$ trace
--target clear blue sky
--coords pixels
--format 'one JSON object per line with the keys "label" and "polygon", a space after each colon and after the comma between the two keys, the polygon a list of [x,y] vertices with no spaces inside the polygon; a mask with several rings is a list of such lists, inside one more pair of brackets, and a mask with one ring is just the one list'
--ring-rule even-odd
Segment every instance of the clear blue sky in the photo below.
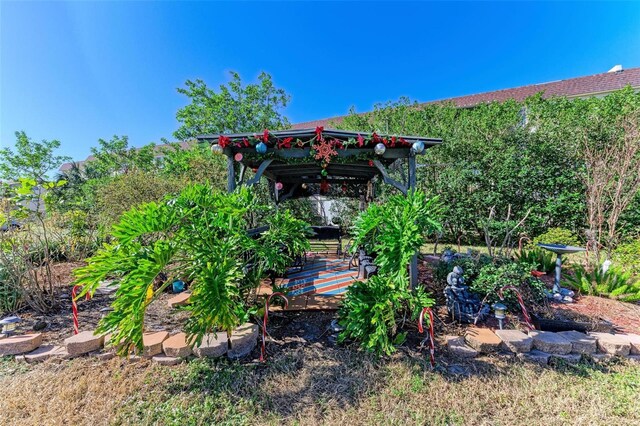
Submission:
{"label": "clear blue sky", "polygon": [[640,3],[417,3],[328,3],[108,2],[0,2],[0,146],[12,145],[15,130],[25,130],[33,139],[60,139],[63,153],[83,160],[97,139],[126,134],[136,147],[171,136],[177,125],[175,113],[187,100],[175,90],[187,79],[201,78],[214,87],[228,80],[228,70],[238,71],[244,79],[253,81],[262,69],[272,75],[277,85],[292,94],[292,102],[285,112],[293,123],[344,114],[353,104],[359,112],[369,110],[374,103],[404,96],[423,101],[603,72],[618,63],[627,68],[640,66]]}

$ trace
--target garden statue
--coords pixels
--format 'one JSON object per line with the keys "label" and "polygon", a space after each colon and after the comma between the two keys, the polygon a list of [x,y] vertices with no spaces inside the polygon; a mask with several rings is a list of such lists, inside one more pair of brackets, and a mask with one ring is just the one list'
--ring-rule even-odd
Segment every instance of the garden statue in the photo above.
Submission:
{"label": "garden statue", "polygon": [[448,263],[449,263],[454,260],[456,256],[455,255],[452,250],[448,249],[445,249],[442,254],[441,259],[443,262]]}
{"label": "garden statue", "polygon": [[444,290],[449,315],[454,319],[464,323],[472,323],[477,319],[482,320],[488,315],[490,310],[489,305],[483,304],[477,295],[468,291],[468,286],[464,284],[463,269],[459,266],[455,266],[452,272],[447,275],[447,285]]}

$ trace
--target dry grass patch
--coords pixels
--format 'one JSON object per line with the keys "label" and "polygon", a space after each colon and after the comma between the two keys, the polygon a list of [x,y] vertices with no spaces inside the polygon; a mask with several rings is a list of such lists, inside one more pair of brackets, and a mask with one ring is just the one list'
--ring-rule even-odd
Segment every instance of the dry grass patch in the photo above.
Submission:
{"label": "dry grass patch", "polygon": [[0,420],[2,425],[76,425],[133,424],[137,425],[276,424],[390,424],[473,425],[640,424],[640,365],[619,363],[602,367],[589,364],[574,366],[539,367],[486,357],[467,364],[454,364],[441,357],[439,370],[431,373],[423,358],[413,354],[399,354],[392,359],[378,362],[356,351],[305,345],[283,348],[270,358],[268,365],[231,363],[227,361],[196,360],[176,367],[162,367],[143,361],[133,364],[117,359],[106,362],[80,359],[59,364],[49,363],[32,367],[5,360],[0,365],[0,386],[5,394]]}

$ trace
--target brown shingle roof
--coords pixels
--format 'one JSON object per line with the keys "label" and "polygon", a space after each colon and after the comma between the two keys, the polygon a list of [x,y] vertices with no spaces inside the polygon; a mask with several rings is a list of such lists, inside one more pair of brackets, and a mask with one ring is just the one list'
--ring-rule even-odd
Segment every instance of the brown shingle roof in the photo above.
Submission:
{"label": "brown shingle roof", "polygon": [[[557,96],[575,97],[594,96],[600,94],[605,94],[620,89],[629,85],[634,88],[640,88],[640,68],[630,68],[623,71],[603,73],[587,76],[568,79],[501,90],[432,101],[423,104],[446,102],[452,102],[458,107],[464,108],[495,101],[501,102],[510,99],[520,101],[541,92],[545,98]],[[293,124],[291,129],[301,129],[322,126],[327,127],[330,122],[339,123],[343,120],[344,115],[330,118]]]}

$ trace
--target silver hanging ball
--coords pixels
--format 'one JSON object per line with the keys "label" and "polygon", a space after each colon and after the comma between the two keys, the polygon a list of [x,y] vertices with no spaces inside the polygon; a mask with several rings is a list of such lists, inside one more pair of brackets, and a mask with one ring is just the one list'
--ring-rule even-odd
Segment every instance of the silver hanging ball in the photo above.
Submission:
{"label": "silver hanging ball", "polygon": [[386,151],[386,147],[383,143],[379,143],[375,145],[374,150],[375,154],[378,155],[383,155]]}
{"label": "silver hanging ball", "polygon": [[423,142],[421,141],[417,141],[412,144],[412,151],[416,154],[421,154],[424,152],[425,148],[425,146]]}
{"label": "silver hanging ball", "polygon": [[215,154],[222,154],[223,152],[223,148],[218,144],[213,144],[211,147],[211,151]]}

